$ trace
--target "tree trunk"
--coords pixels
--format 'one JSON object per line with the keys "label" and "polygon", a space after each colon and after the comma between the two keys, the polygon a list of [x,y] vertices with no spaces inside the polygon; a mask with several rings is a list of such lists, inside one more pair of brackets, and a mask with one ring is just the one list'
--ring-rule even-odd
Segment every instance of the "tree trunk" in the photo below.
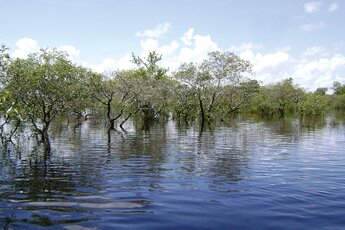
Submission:
{"label": "tree trunk", "polygon": [[109,129],[112,130],[116,129],[115,128],[115,121],[123,115],[123,108],[118,115],[116,117],[109,120],[110,124],[110,125]]}
{"label": "tree trunk", "polygon": [[129,115],[121,122],[120,127],[122,129],[123,129],[123,125],[132,115],[136,114],[139,110],[138,108],[134,113],[129,113]]}
{"label": "tree trunk", "polygon": [[202,101],[200,93],[199,92],[198,97],[200,109],[200,113],[202,126],[203,126],[205,119],[205,113],[203,105],[203,101]]}
{"label": "tree trunk", "polygon": [[108,120],[110,123],[110,128],[114,128],[114,121],[112,121],[111,116],[111,101],[113,100],[109,99],[107,103],[107,116]]}

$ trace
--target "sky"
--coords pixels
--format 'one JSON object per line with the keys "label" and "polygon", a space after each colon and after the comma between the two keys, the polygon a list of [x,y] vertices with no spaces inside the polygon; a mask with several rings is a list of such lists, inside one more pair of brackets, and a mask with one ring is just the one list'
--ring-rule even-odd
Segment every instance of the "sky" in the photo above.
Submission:
{"label": "sky", "polygon": [[66,52],[72,61],[99,72],[108,72],[135,67],[130,61],[132,53],[144,57],[151,51],[156,51],[162,55],[161,65],[174,72],[183,62],[200,62],[207,58],[207,54],[212,51],[232,52],[244,59],[250,61],[253,66],[253,78],[265,84],[275,83],[290,77],[294,79],[294,83],[311,92],[319,87],[332,87],[334,80],[345,84],[345,0],[319,0],[313,1],[291,0],[143,0],[0,0],[0,43],[9,46],[11,57],[25,58],[29,53],[36,52],[41,48],[54,48]]}

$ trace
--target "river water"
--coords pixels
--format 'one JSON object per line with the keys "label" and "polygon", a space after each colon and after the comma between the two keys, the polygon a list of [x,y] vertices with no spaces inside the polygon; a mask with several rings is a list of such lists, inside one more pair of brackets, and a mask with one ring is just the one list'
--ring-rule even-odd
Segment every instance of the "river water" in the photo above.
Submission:
{"label": "river water", "polygon": [[39,147],[27,144],[25,148],[2,151],[0,157],[0,227],[13,229],[203,229],[345,229],[345,122],[337,119],[329,117],[319,124],[307,125],[297,119],[265,121],[254,119],[238,119],[226,125],[220,124],[203,132],[199,131],[198,126],[180,127],[172,120],[164,124],[155,124],[147,131],[136,128],[129,122],[126,128],[126,133],[122,130],[112,131],[109,136],[105,128],[91,123],[85,123],[79,128],[65,126],[51,133],[52,153],[44,158],[39,151]]}

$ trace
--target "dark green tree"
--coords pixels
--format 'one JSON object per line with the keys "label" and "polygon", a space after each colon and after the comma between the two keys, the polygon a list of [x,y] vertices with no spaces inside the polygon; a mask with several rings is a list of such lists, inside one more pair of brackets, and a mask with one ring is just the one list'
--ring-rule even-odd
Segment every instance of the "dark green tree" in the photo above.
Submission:
{"label": "dark green tree", "polygon": [[221,96],[232,88],[233,89],[243,81],[244,75],[251,73],[251,66],[249,62],[243,60],[239,57],[232,53],[215,51],[210,53],[208,59],[203,61],[201,64],[197,65],[193,63],[186,64],[182,64],[174,74],[175,79],[188,87],[194,92],[189,95],[194,95],[198,103],[199,111],[201,122],[203,124],[205,120],[211,121],[221,101]]}
{"label": "dark green tree", "polygon": [[[71,63],[64,54],[55,50],[41,50],[40,52],[32,54],[26,59],[17,59],[12,62],[7,71],[7,79],[4,89],[11,93],[17,105],[20,109],[22,117],[31,123],[34,131],[40,135],[42,142],[49,143],[49,128],[52,121],[59,115],[69,114],[71,107],[79,102],[79,96],[78,85],[80,81],[85,75],[85,70]],[[51,146],[47,145],[48,151]]]}

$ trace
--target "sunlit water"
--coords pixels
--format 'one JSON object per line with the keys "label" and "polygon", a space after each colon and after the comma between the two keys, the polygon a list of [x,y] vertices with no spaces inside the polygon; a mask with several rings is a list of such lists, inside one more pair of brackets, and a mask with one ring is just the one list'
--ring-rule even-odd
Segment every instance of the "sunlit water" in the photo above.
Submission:
{"label": "sunlit water", "polygon": [[42,228],[63,229],[243,229],[345,229],[345,129],[343,121],[335,122],[329,117],[324,124],[306,128],[297,120],[275,121],[268,122],[250,119],[235,121],[227,125],[219,125],[210,131],[199,132],[198,127],[180,128],[172,121],[165,124],[156,124],[148,131],[139,131],[128,124],[126,133],[121,130],[111,132],[110,140],[105,129],[86,123],[79,128],[64,127],[58,132],[51,133],[52,153],[46,159],[33,150],[31,145],[28,149],[5,151],[0,154],[0,227],[11,229],[38,229]]}

